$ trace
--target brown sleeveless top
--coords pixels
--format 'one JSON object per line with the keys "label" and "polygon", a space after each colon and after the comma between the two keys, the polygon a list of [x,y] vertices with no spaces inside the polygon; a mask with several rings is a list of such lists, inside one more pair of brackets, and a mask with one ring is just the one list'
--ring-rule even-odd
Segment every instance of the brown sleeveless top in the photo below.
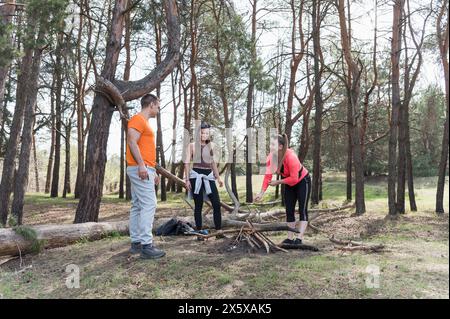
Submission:
{"label": "brown sleeveless top", "polygon": [[213,153],[211,146],[211,144],[207,144],[205,145],[201,145],[201,149],[200,154],[195,153],[199,151],[194,148],[193,159],[193,168],[208,169],[212,169]]}

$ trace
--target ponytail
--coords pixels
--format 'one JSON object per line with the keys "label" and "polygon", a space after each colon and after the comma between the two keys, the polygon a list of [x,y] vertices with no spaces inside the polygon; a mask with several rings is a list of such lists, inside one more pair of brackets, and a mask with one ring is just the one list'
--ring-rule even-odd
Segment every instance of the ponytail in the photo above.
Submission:
{"label": "ponytail", "polygon": [[[276,169],[276,171],[279,175],[286,153],[286,152],[289,146],[289,141],[288,137],[286,133],[281,134],[283,135],[279,134],[272,137],[275,139],[277,139],[279,144],[283,146],[282,150],[278,151],[278,161]],[[275,154],[272,154],[272,162],[274,165],[276,159]]]}

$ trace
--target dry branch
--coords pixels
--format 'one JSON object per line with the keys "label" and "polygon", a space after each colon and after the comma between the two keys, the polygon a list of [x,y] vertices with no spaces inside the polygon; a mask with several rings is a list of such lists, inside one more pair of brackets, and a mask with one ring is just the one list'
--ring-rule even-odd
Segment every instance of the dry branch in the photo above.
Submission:
{"label": "dry branch", "polygon": [[369,245],[364,244],[361,242],[354,241],[350,240],[342,240],[336,239],[333,234],[329,239],[332,242],[338,245],[342,245],[342,247],[336,246],[335,247],[340,250],[349,251],[354,251],[359,250],[371,252],[378,252],[384,249],[386,247],[385,246],[381,244]]}

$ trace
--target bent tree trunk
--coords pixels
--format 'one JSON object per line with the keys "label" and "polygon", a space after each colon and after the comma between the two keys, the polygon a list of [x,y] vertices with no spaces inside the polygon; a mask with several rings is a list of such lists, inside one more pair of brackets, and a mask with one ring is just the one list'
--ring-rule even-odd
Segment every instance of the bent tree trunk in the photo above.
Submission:
{"label": "bent tree trunk", "polygon": [[113,106],[117,106],[119,110],[125,105],[125,101],[130,101],[138,98],[152,91],[174,68],[177,64],[179,59],[180,39],[180,28],[177,9],[175,0],[169,0],[164,3],[166,13],[168,46],[166,57],[152,72],[142,79],[137,81],[120,81],[115,79],[115,74],[120,51],[125,15],[127,11],[127,0],[117,0],[114,7],[104,65],[101,75],[97,80],[97,84],[104,92],[95,95],[86,153],[85,169],[82,192],[76,213],[74,223],[80,223],[98,220],[99,209],[101,200],[106,161],[106,152],[109,128],[114,110]]}
{"label": "bent tree trunk", "polygon": [[[106,161],[107,157],[106,151],[110,124],[114,109],[113,106],[106,96],[96,93],[93,101],[91,125],[89,131],[86,154],[85,169],[82,191],[75,218],[75,223],[79,223],[91,221],[98,221],[98,213],[103,190],[103,185]],[[101,76],[108,80],[113,80],[115,75],[117,63],[120,51],[122,34],[124,22],[124,15],[127,5],[128,0],[117,0],[115,4],[110,28],[105,61]]]}

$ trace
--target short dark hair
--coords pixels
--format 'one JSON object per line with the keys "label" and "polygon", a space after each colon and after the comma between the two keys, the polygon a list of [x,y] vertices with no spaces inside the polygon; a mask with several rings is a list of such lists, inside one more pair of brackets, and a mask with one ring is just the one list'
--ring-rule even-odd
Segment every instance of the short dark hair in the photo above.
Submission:
{"label": "short dark hair", "polygon": [[141,99],[141,108],[143,109],[149,106],[150,104],[155,103],[160,100],[159,99],[159,98],[153,94],[145,94]]}
{"label": "short dark hair", "polygon": [[210,124],[206,123],[207,122],[202,122],[201,125],[201,129],[207,129],[211,128]]}

